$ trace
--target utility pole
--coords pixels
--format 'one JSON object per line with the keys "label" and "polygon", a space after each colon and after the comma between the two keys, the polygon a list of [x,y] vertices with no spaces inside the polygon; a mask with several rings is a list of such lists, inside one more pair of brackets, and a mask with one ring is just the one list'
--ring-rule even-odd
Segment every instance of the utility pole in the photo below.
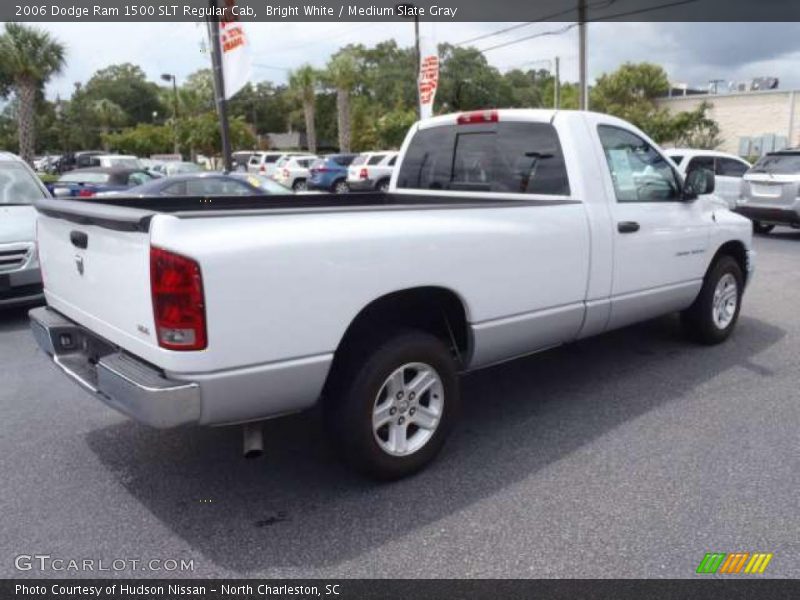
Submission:
{"label": "utility pole", "polygon": [[560,106],[560,57],[556,56],[554,60],[554,108],[559,110]]}
{"label": "utility pole", "polygon": [[588,94],[587,71],[587,59],[586,55],[587,51],[587,33],[586,29],[587,11],[586,0],[578,0],[579,45],[579,106],[580,110],[588,110]]}
{"label": "utility pole", "polygon": [[[227,102],[225,97],[224,78],[222,67],[222,54],[219,28],[219,17],[209,16],[208,20],[209,34],[211,42],[213,76],[214,74],[215,99],[220,125],[224,171],[232,171],[232,153],[227,108]],[[216,4],[215,0],[209,0],[209,5],[213,14]]]}

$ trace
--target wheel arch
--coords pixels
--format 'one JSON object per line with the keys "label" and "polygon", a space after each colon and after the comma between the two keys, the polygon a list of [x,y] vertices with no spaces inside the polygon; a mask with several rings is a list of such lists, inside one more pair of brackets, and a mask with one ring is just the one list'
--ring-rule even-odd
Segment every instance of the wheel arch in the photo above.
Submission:
{"label": "wheel arch", "polygon": [[352,356],[354,350],[388,331],[406,328],[417,329],[433,334],[452,349],[458,365],[463,366],[467,364],[472,350],[472,338],[469,326],[467,307],[461,297],[451,289],[437,286],[423,286],[390,292],[370,302],[352,319],[337,347],[325,387],[329,386],[332,378],[346,360]]}
{"label": "wheel arch", "polygon": [[742,272],[742,274],[746,279],[748,271],[748,266],[747,249],[744,243],[739,240],[729,240],[722,244],[717,250],[711,260],[707,268],[707,272],[711,269],[718,259],[722,256],[730,256],[736,261]]}

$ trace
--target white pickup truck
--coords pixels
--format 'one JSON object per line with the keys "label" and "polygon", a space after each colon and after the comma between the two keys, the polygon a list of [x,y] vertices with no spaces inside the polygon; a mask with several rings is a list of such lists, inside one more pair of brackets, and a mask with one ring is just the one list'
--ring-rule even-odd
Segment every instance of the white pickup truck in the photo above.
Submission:
{"label": "white pickup truck", "polygon": [[321,405],[334,444],[351,464],[375,478],[399,478],[421,468],[438,453],[454,423],[459,407],[459,374],[678,310],[690,334],[704,344],[725,341],[737,322],[743,291],[753,269],[750,222],[703,195],[713,190],[713,174],[699,170],[682,180],[674,166],[642,132],[620,119],[582,111],[501,110],[449,115],[418,122],[407,135],[388,193],[250,198],[115,198],[39,201],[38,240],[48,306],[30,312],[37,342],[61,369],[104,402],[141,422],[156,426],[245,424],[245,450],[259,449],[259,421]]}

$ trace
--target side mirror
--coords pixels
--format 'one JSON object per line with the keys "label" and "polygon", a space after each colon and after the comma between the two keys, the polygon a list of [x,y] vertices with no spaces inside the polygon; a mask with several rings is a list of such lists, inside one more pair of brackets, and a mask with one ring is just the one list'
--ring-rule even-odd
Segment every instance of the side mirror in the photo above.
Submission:
{"label": "side mirror", "polygon": [[688,173],[684,182],[683,193],[684,200],[694,200],[700,195],[709,194],[713,193],[715,188],[715,174],[709,169],[701,168],[697,168]]}

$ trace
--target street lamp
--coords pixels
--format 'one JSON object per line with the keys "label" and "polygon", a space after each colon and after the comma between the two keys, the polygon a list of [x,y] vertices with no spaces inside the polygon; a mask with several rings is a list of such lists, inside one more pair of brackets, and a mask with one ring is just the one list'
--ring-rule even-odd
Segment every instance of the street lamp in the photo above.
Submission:
{"label": "street lamp", "polygon": [[166,82],[172,81],[173,91],[173,117],[174,139],[174,153],[179,154],[178,129],[178,96],[176,80],[176,75],[165,73],[161,75],[161,79]]}

